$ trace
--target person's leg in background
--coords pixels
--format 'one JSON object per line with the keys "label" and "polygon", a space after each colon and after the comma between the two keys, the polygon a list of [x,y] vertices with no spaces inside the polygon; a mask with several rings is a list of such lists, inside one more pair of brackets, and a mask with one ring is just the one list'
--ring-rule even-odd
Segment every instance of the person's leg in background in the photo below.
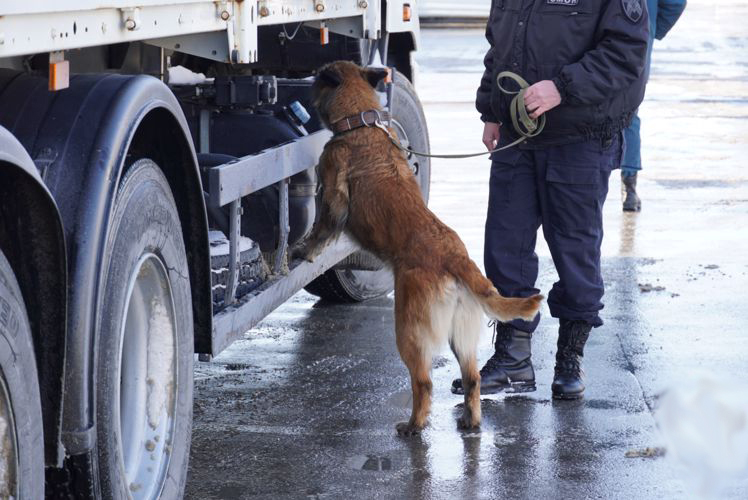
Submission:
{"label": "person's leg in background", "polygon": [[[642,170],[641,153],[641,135],[640,133],[641,121],[637,110],[630,125],[623,131],[624,149],[624,153],[621,162],[621,175],[623,191],[624,190],[623,211],[638,212],[641,210],[641,199],[636,191],[638,176],[638,172]],[[648,80],[651,68],[651,58],[653,46],[653,40],[652,35],[649,42],[645,70],[647,80]],[[649,0],[648,4],[657,3],[653,0]]]}
{"label": "person's leg in background", "polygon": [[[538,273],[538,258],[534,251],[540,220],[536,189],[535,168],[532,152],[513,149],[494,154],[491,171],[489,201],[485,233],[484,262],[487,276],[502,295],[510,297],[526,297],[537,294],[539,290],[534,286]],[[539,321],[539,316],[530,322],[520,320],[509,323],[495,322],[494,353],[481,370],[481,394],[496,393],[506,389],[516,392],[526,392],[535,390],[535,376],[531,361],[531,337]],[[463,390],[460,378],[452,383],[452,393],[461,394]]]}
{"label": "person's leg in background", "polygon": [[621,163],[621,173],[622,185],[624,190],[623,211],[637,212],[641,210],[641,200],[636,190],[637,184],[638,172],[642,169],[641,162],[641,146],[640,127],[641,123],[638,112],[633,118],[629,127],[624,130],[625,150],[623,159]]}

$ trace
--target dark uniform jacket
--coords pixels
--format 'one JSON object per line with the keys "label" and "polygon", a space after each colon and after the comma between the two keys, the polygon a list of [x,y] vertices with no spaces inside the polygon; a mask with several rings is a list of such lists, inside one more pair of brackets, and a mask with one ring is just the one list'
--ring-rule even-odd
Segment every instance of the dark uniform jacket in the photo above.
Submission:
{"label": "dark uniform jacket", "polygon": [[[528,145],[539,147],[571,143],[593,138],[608,139],[627,126],[643,98],[646,80],[644,72],[649,34],[649,23],[645,0],[493,0],[486,33],[490,48],[485,57],[485,71],[477,95],[476,105],[483,121],[503,122],[502,137],[514,138],[509,111],[509,104],[513,96],[500,92],[496,83],[496,74],[506,70],[518,73],[531,84],[544,80],[553,80],[562,98],[560,105],[546,113],[547,121],[545,131]],[[516,88],[510,80],[501,83],[506,88]]]}

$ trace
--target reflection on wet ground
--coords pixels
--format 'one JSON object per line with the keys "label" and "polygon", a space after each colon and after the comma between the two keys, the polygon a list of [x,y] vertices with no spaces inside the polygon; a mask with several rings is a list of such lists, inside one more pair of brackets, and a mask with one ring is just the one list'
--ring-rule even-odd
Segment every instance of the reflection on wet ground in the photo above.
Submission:
{"label": "reflection on wet ground", "polygon": [[620,242],[618,256],[629,256],[636,255],[636,234],[637,236],[636,226],[639,214],[631,212],[622,213],[622,221],[620,227],[620,234],[619,238]]}
{"label": "reflection on wet ground", "polygon": [[[482,431],[462,434],[456,427],[461,401],[448,390],[459,369],[447,351],[434,361],[434,406],[430,426],[419,439],[397,439],[393,425],[410,414],[409,377],[395,349],[391,297],[353,306],[328,306],[301,292],[212,363],[196,363],[195,422],[187,498],[446,498],[685,498],[694,492],[689,469],[659,450],[667,444],[653,417],[663,390],[688,386],[700,372],[740,382],[748,380],[748,300],[748,171],[748,7],[747,2],[692,0],[684,18],[670,37],[656,46],[651,85],[642,108],[645,170],[638,180],[644,208],[640,215],[620,212],[619,180],[613,175],[606,209],[603,272],[607,290],[604,326],[594,332],[586,349],[587,397],[584,401],[559,403],[549,400],[557,327],[546,311],[532,342],[539,389],[531,394],[484,396]],[[427,113],[434,152],[479,151],[481,126],[471,104],[486,44],[479,31],[424,31],[419,55],[418,88]],[[488,173],[486,159],[433,162],[431,208],[460,233],[476,262],[481,262]],[[748,474],[725,478],[718,498],[748,498]],[[547,291],[556,278],[548,252],[539,237],[540,288]],[[481,344],[481,361],[490,355],[490,334],[487,328]]]}

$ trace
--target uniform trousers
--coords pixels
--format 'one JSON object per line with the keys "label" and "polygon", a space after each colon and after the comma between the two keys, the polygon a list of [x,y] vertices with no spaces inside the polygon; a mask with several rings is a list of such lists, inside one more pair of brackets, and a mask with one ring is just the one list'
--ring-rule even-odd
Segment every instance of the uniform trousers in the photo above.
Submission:
{"label": "uniform trousers", "polygon": [[[603,237],[603,207],[608,191],[608,182],[611,170],[619,166],[622,152],[622,139],[618,136],[608,140],[592,139],[571,144],[535,149],[512,148],[492,155],[489,202],[485,232],[484,264],[487,276],[504,296],[525,297],[541,292],[535,286],[538,273],[538,259],[535,249],[538,230],[541,225],[559,278],[554,284],[547,297],[551,315],[556,318],[571,320],[583,320],[595,327],[603,324],[598,312],[603,308],[604,283],[601,274],[601,244]],[[533,332],[540,320],[537,316],[533,322],[518,320],[511,323],[515,328],[528,332]]]}

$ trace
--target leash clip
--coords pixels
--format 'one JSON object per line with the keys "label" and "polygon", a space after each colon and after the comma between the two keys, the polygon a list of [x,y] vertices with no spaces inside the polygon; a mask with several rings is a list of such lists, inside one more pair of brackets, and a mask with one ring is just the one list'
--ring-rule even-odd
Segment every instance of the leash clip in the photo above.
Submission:
{"label": "leash clip", "polygon": [[[363,125],[369,128],[373,126],[377,126],[378,123],[381,123],[381,115],[380,115],[378,110],[369,110],[360,113],[360,119]],[[367,123],[367,122],[364,115],[369,112],[374,112],[376,115],[376,120],[371,124]]]}
{"label": "leash clip", "polygon": [[379,119],[375,120],[371,126],[378,128],[382,130],[391,138],[393,138],[390,132],[386,126],[382,123],[382,121],[378,118]]}

